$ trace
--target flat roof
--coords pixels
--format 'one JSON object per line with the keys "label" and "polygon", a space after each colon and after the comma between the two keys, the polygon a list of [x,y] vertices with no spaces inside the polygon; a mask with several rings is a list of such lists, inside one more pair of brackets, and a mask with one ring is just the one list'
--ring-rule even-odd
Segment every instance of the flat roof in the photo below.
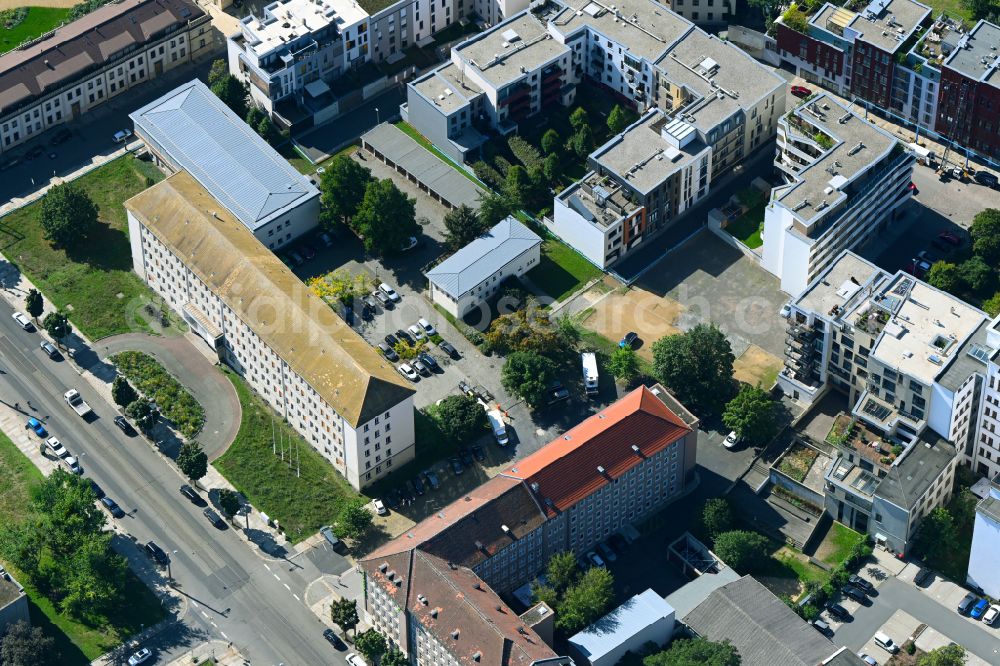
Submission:
{"label": "flat roof", "polygon": [[[791,210],[809,228],[827,216],[840,210],[839,204],[848,199],[842,190],[854,180],[861,177],[874,165],[887,156],[898,141],[894,136],[855,113],[851,107],[846,107],[831,96],[823,93],[808,102],[800,105],[791,112],[794,122],[784,115],[779,121],[789,137],[810,137],[818,131],[832,139],[833,146],[818,156],[795,176],[796,181],[775,194],[774,200]],[[807,130],[799,129],[795,124],[803,126]]]}
{"label": "flat roof", "polygon": [[956,456],[956,450],[954,446],[928,428],[889,468],[885,477],[881,479],[873,495],[907,510],[912,509],[920,498],[940,476],[946,467],[953,462]]}
{"label": "flat roof", "polygon": [[993,353],[988,341],[989,320],[984,320],[959,348],[944,373],[937,379],[938,383],[948,390],[957,391],[973,373],[985,374],[988,357]]}
{"label": "flat roof", "polygon": [[[871,262],[850,251],[845,251],[819,276],[802,292],[793,300],[793,304],[802,310],[814,312],[824,317],[838,317],[850,309],[847,304],[865,296],[864,288],[877,283],[889,275]],[[835,307],[839,310],[836,315],[831,314]]]}
{"label": "flat roof", "polygon": [[550,20],[562,34],[569,35],[585,26],[627,48],[630,54],[654,63],[682,36],[694,28],[694,24],[671,10],[666,6],[652,0],[617,0],[613,2],[596,2],[592,0],[566,0],[564,8]]}
{"label": "flat roof", "polygon": [[462,74],[461,70],[452,61],[428,73],[409,84],[417,92],[440,109],[443,113],[448,114],[467,106],[474,98],[482,94],[482,89]]}
{"label": "flat roof", "polygon": [[871,44],[886,52],[895,53],[932,12],[931,6],[912,0],[873,0],[866,8],[860,11],[855,19],[850,23],[849,28],[859,33],[861,40]]}
{"label": "flat roof", "polygon": [[240,20],[245,34],[251,41],[250,47],[260,56],[285,48],[290,43],[305,35],[311,34],[332,24],[340,28],[353,25],[366,19],[369,15],[352,0],[278,0],[264,7],[264,19],[258,19],[253,14]]}
{"label": "flat roof", "polygon": [[786,81],[772,70],[760,64],[745,52],[728,41],[724,41],[699,29],[693,29],[681,38],[657,64],[659,68],[665,71],[669,79],[697,94],[702,99],[681,111],[697,129],[706,133],[738,112],[750,110],[762,99],[784,88]]}
{"label": "flat roof", "polygon": [[890,368],[921,381],[928,386],[941,374],[968,337],[987,320],[987,315],[954,296],[939,290],[901,271],[872,298],[895,311],[873,346],[870,356]]}
{"label": "flat roof", "polygon": [[672,121],[662,110],[652,109],[637,122],[593,152],[591,156],[601,167],[614,174],[642,193],[648,193],[665,181],[672,174],[696,160],[708,147],[696,136],[683,148],[677,149],[661,135],[661,130]]}
{"label": "flat roof", "polygon": [[541,238],[512,216],[508,217],[483,234],[425,273],[426,277],[440,289],[457,300],[502,268],[542,242]]}
{"label": "flat roof", "polygon": [[978,503],[976,509],[977,513],[981,513],[995,522],[1000,523],[1000,498],[989,495]]}
{"label": "flat roof", "polygon": [[678,618],[683,618],[706,599],[711,593],[722,586],[739,580],[740,576],[731,568],[723,564],[719,570],[706,572],[687,583],[669,595],[665,599],[676,611]]}
{"label": "flat roof", "polygon": [[254,231],[309,200],[320,196],[318,189],[233,112],[197,78],[182,85],[130,114],[138,133],[153,143],[153,148],[177,167],[188,171],[217,201],[234,215],[248,228]]}
{"label": "flat roof", "polygon": [[988,84],[994,87],[1000,87],[1000,55],[1000,26],[981,20],[971,31],[959,39],[958,46],[945,61],[944,66],[958,72],[971,79]]}
{"label": "flat roof", "polygon": [[530,72],[568,52],[569,48],[554,39],[547,29],[546,25],[529,11],[525,11],[462,43],[452,49],[452,54],[472,65],[486,81],[496,88],[501,88],[525,76],[525,72]]}
{"label": "flat roof", "polygon": [[308,288],[231,214],[220,208],[211,193],[188,173],[183,170],[126,201],[123,205],[227,305],[245,323],[346,421],[355,427],[370,420],[415,394],[394,368]]}
{"label": "flat roof", "polygon": [[4,608],[12,602],[23,596],[24,592],[22,587],[5,571],[0,574],[0,609]]}
{"label": "flat roof", "polygon": [[[610,612],[568,639],[592,664],[616,650],[623,644],[653,625],[675,615],[675,609],[652,589],[648,589],[632,597]],[[670,627],[666,629],[666,638],[673,634],[672,622]]]}
{"label": "flat roof", "polygon": [[618,183],[610,178],[590,171],[583,178],[559,193],[558,198],[579,215],[594,225],[604,229],[638,210],[639,205],[628,200],[629,193]]}
{"label": "flat roof", "polygon": [[0,112],[5,112],[18,105],[59,89],[121,56],[124,50],[166,35],[169,29],[185,25],[204,16],[205,12],[195,4],[186,0],[123,0],[102,6],[83,17],[57,29],[50,36],[22,49],[15,49],[0,56]]}

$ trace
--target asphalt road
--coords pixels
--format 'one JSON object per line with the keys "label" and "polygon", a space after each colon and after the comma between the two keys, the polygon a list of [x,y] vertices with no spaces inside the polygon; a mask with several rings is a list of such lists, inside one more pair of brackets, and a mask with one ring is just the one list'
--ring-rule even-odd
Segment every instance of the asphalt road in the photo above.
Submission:
{"label": "asphalt road", "polygon": [[[86,476],[95,480],[129,514],[118,523],[139,545],[152,539],[169,553],[176,590],[188,600],[181,621],[150,642],[162,664],[210,637],[234,642],[253,664],[339,664],[343,658],[321,637],[324,626],[301,601],[307,585],[324,573],[340,573],[348,568],[344,560],[312,552],[291,561],[261,559],[231,528],[221,531],[210,525],[198,508],[179,495],[178,488],[184,482],[179,473],[142,439],[125,437],[113,424],[114,409],[80,378],[69,361],[53,362],[38,349],[40,334],[23,332],[13,321],[9,305],[0,302],[0,399],[9,404],[32,402],[34,413],[80,460]],[[85,424],[65,405],[61,395],[69,387],[78,388],[97,416]],[[129,542],[122,539],[119,543],[144,581],[159,576]]]}
{"label": "asphalt road", "polygon": [[860,650],[878,629],[899,609],[903,609],[919,621],[928,625],[980,657],[992,663],[1000,663],[1000,641],[992,634],[959,615],[954,608],[945,607],[912,585],[890,577],[878,586],[878,596],[874,598],[871,606],[861,607],[856,611],[854,621],[843,625],[836,631],[835,642],[856,651]]}

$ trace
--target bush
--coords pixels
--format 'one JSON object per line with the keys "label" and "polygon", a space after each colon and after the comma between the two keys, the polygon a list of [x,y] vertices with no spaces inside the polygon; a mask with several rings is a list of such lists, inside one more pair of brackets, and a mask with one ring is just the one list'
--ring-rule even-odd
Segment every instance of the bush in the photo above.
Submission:
{"label": "bush", "polygon": [[515,157],[523,163],[526,168],[541,168],[543,163],[543,158],[539,151],[524,139],[517,135],[513,135],[508,138],[508,145]]}
{"label": "bush", "polygon": [[504,178],[497,169],[482,160],[478,160],[471,165],[474,173],[478,179],[490,187],[495,190],[502,189],[504,184]]}
{"label": "bush", "polygon": [[501,173],[504,179],[506,179],[507,174],[510,169],[513,165],[505,158],[502,156],[496,156],[493,161],[495,166],[499,173]]}
{"label": "bush", "polygon": [[165,418],[171,421],[184,436],[190,438],[200,430],[205,420],[204,410],[189,392],[153,358],[141,352],[127,351],[113,355],[110,359],[117,367],[119,371],[137,390],[156,403]]}

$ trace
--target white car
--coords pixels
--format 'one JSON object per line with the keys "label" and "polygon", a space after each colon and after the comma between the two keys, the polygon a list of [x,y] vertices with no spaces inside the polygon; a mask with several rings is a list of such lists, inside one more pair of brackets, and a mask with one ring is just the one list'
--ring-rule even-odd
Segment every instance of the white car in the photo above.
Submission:
{"label": "white car", "polygon": [[588,560],[596,567],[606,568],[606,565],[603,559],[594,551],[590,551],[587,555]]}
{"label": "white car", "polygon": [[373,504],[377,515],[387,515],[387,510],[385,506],[383,501],[379,499],[374,499]]}
{"label": "white car", "polygon": [[24,331],[32,331],[34,327],[30,320],[24,313],[18,312],[13,312],[12,317]]}
{"label": "white car", "polygon": [[82,475],[83,471],[79,464],[77,458],[73,456],[69,456],[63,459],[66,465],[72,473],[78,475]]}
{"label": "white car", "polygon": [[998,617],[1000,617],[1000,606],[992,604],[983,616],[982,621],[988,626],[993,626],[997,621]]}
{"label": "white car", "polygon": [[432,336],[437,334],[436,328],[427,320],[424,318],[420,318],[417,323],[424,331],[428,336]]}
{"label": "white car", "polygon": [[787,303],[783,305],[778,313],[781,317],[786,319],[790,317],[791,311],[790,307]]}
{"label": "white car", "polygon": [[350,666],[369,666],[362,657],[355,653],[350,653],[346,656],[346,660]]}
{"label": "white car", "polygon": [[735,449],[742,441],[738,434],[734,430],[727,435],[723,446],[727,449]]}
{"label": "white car", "polygon": [[400,374],[409,380],[413,382],[418,381],[419,377],[415,369],[411,365],[407,363],[403,363],[398,366],[397,369]]}
{"label": "white car", "polygon": [[381,291],[394,302],[400,302],[401,299],[399,295],[392,287],[385,283],[381,283],[378,288]]}
{"label": "white car", "polygon": [[64,458],[70,455],[68,451],[56,437],[51,437],[46,440],[46,444],[53,454],[60,458]]}
{"label": "white car", "polygon": [[116,132],[113,136],[114,141],[117,143],[122,143],[128,140],[132,135],[132,131],[128,129],[123,129]]}
{"label": "white car", "polygon": [[421,340],[426,339],[427,336],[423,329],[418,326],[414,324],[408,327],[408,332],[417,340]]}
{"label": "white car", "polygon": [[152,652],[147,648],[142,648],[129,657],[128,662],[129,666],[137,666],[149,660],[152,656]]}

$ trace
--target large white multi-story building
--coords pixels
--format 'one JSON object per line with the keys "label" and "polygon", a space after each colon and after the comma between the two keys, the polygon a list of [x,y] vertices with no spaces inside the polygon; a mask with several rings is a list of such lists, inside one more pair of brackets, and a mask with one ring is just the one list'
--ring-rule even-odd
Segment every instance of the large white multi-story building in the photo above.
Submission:
{"label": "large white multi-story building", "polygon": [[186,170],[269,249],[276,250],[316,227],[320,210],[320,191],[232,111],[197,78],[182,85],[130,114],[136,133],[159,165],[168,172]]}
{"label": "large white multi-story building", "polygon": [[787,183],[772,189],[770,202],[766,208],[763,234],[763,267],[780,278],[782,291],[799,294],[847,250],[860,249],[895,219],[897,209],[911,196],[910,184],[915,157],[889,133],[862,118],[824,93],[797,107],[778,122],[778,150],[774,163]]}
{"label": "large white multi-story building", "polygon": [[0,153],[5,153],[48,129],[80,118],[84,113],[175,68],[216,51],[218,47],[217,33],[212,27],[209,15],[189,0],[124,0],[105,5],[29,44],[0,55]]}
{"label": "large white multi-story building", "polygon": [[134,269],[212,348],[223,362],[230,366],[356,488],[362,488],[414,458],[414,393],[397,372],[265,247],[190,174],[181,171],[125,202]]}
{"label": "large white multi-story building", "polygon": [[992,479],[987,496],[980,501],[977,506],[967,577],[968,584],[994,599],[1000,598],[1000,569],[997,565],[997,558],[1000,551],[1000,475],[991,477]]}
{"label": "large white multi-story building", "polygon": [[680,497],[696,463],[696,420],[658,385],[651,390],[642,386],[526,458],[507,467],[501,473],[358,562],[366,576],[365,611],[370,624],[408,655],[414,665],[484,663],[498,666],[535,664],[558,657],[502,601],[496,592],[508,592],[533,579],[543,569],[551,555],[568,550],[580,555],[624,526],[639,521]]}

